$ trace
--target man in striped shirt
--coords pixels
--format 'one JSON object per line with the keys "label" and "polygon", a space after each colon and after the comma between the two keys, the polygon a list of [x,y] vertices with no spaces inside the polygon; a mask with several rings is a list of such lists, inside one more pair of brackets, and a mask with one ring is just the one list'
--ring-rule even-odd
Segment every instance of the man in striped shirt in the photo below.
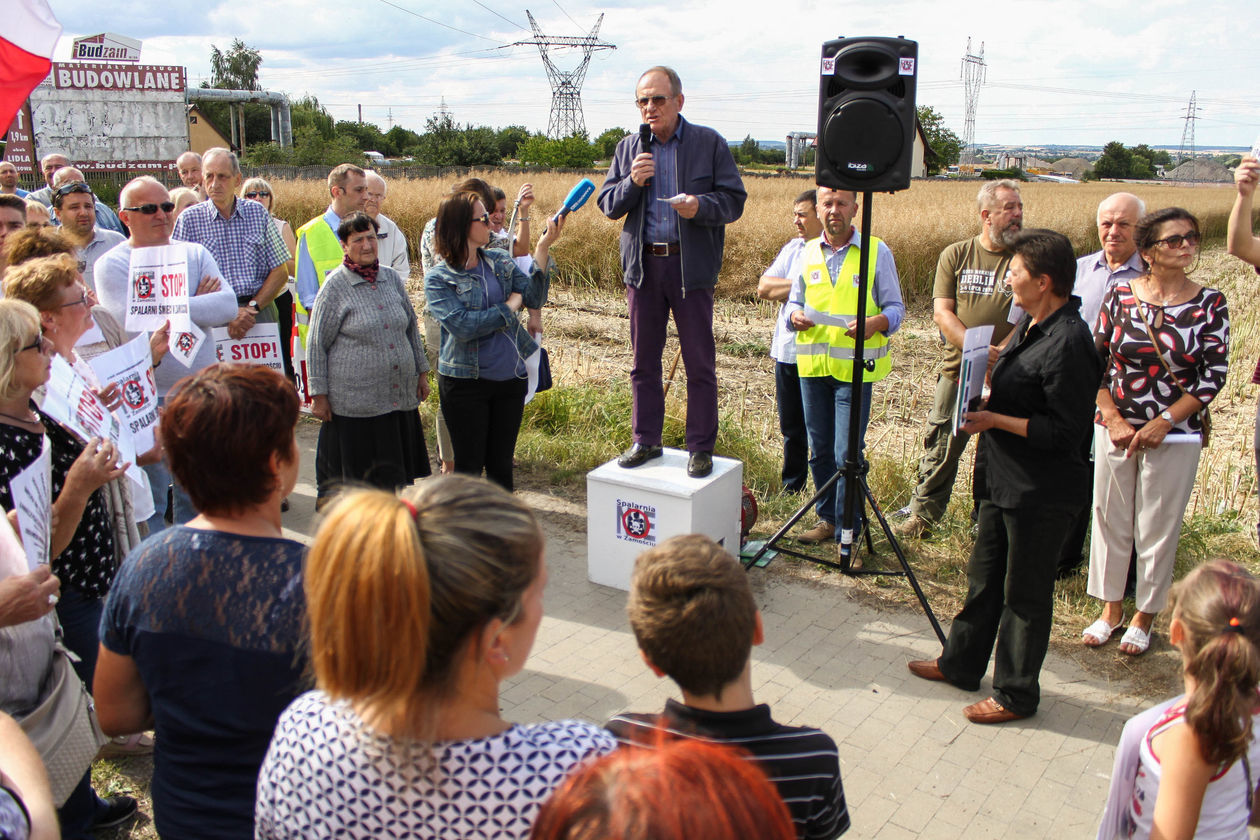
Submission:
{"label": "man in striped shirt", "polygon": [[606,726],[622,743],[651,746],[660,737],[687,737],[730,745],[745,751],[776,785],[792,815],[799,839],[830,840],[845,832],[850,824],[841,781],[836,745],[828,735],[814,728],[786,726],[773,721],[768,705],[755,703],[752,690],[750,649],[764,640],[763,626],[744,571],[731,555],[710,539],[699,534],[674,537],[640,555],[636,561],[628,607],[631,626],[648,667],[658,676],[667,676],[679,685],[684,702],[669,699],[662,714],[619,714]]}

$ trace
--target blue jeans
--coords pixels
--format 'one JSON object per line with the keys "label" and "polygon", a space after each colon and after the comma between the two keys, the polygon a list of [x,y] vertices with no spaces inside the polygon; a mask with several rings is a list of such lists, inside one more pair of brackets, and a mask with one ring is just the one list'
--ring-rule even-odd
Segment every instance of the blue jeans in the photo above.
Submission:
{"label": "blue jeans", "polygon": [[94,671],[99,649],[99,627],[103,610],[103,598],[90,596],[68,583],[62,587],[59,602],[56,607],[57,616],[62,628],[64,641],[67,648],[79,657],[80,661],[72,664],[76,672],[90,693],[93,687]]}
{"label": "blue jeans", "polygon": [[167,509],[167,486],[173,485],[172,505],[172,524],[184,524],[199,514],[187,494],[179,484],[175,481],[164,460],[143,467],[150,480],[155,510],[154,514],[147,522],[150,536],[166,527],[165,516]]}
{"label": "blue jeans", "polygon": [[[831,376],[813,377],[801,376],[800,382],[810,449],[809,465],[816,487],[821,488],[844,463],[848,456],[848,441],[853,392],[852,383],[840,381]],[[845,487],[843,477],[819,499],[815,507],[819,518],[837,527],[836,540],[842,538],[839,527],[843,521],[845,498]],[[860,446],[864,449],[865,432],[869,420],[872,386],[868,383],[862,386],[860,425]],[[862,461],[864,456],[859,451],[857,460]]]}

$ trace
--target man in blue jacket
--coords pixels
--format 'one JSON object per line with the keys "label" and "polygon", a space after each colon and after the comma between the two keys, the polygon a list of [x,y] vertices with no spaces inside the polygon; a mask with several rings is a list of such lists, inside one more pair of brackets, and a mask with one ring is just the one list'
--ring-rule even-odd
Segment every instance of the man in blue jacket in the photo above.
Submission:
{"label": "man in blue jacket", "polygon": [[673,312],[687,377],[686,445],[689,452],[688,475],[699,478],[710,474],[718,426],[715,350],[712,327],[713,297],[722,259],[725,226],[740,217],[747,196],[726,141],[712,129],[690,123],[680,116],[684,100],[678,73],[667,67],[652,67],[641,76],[636,87],[636,104],[651,136],[629,135],[618,144],[610,170],[597,198],[602,210],[610,219],[627,218],[620,237],[620,252],[627,293],[634,360],[631,375],[633,398],[633,445],[618,458],[620,466],[631,469],[661,455],[664,402],[661,361],[669,315]]}

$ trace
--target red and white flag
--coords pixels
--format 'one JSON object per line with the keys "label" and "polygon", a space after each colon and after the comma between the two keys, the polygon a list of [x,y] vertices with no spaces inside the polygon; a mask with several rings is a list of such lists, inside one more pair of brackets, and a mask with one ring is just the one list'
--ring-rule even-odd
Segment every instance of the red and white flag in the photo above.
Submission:
{"label": "red and white flag", "polygon": [[51,68],[51,59],[62,30],[46,0],[15,0],[5,9],[4,18],[0,23],[0,126],[8,126],[29,94],[48,74]]}

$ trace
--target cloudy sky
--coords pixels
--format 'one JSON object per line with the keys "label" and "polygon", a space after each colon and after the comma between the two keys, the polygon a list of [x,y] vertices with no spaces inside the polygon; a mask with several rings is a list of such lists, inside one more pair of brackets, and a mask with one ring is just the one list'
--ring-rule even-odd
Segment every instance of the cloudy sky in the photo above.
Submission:
{"label": "cloudy sky", "polygon": [[[961,137],[964,127],[964,94],[959,69],[969,38],[977,54],[982,44],[988,72],[976,112],[976,140],[981,143],[1100,145],[1110,140],[1176,146],[1180,143],[1191,93],[1197,92],[1196,146],[1251,146],[1260,130],[1257,84],[1260,72],[1254,0],[1148,0],[1144,3],[1026,2],[1019,0],[993,6],[924,0],[890,0],[859,4],[825,3],[814,0],[690,0],[534,0],[528,7],[546,35],[586,35],[603,12],[600,40],[617,48],[593,53],[583,91],[585,123],[592,137],[610,126],[634,127],[639,120],[631,99],[640,70],[660,62],[675,67],[683,79],[688,119],[715,127],[729,139],[781,140],[789,130],[815,130],[821,43],[837,36],[901,35],[919,42],[919,104],[933,105]],[[338,119],[354,119],[361,104],[364,119],[386,129],[393,123],[419,131],[444,101],[458,123],[547,129],[551,89],[536,46],[510,46],[532,38],[524,8],[495,0],[359,0],[204,0],[200,3],[158,1],[49,0],[65,31],[54,60],[68,59],[71,38],[110,30],[143,40],[142,63],[185,65],[193,86],[209,76],[210,45],[226,48],[235,37],[263,53],[262,87],[318,97]],[[570,49],[551,51],[557,68],[570,71],[580,65],[581,53]]]}

